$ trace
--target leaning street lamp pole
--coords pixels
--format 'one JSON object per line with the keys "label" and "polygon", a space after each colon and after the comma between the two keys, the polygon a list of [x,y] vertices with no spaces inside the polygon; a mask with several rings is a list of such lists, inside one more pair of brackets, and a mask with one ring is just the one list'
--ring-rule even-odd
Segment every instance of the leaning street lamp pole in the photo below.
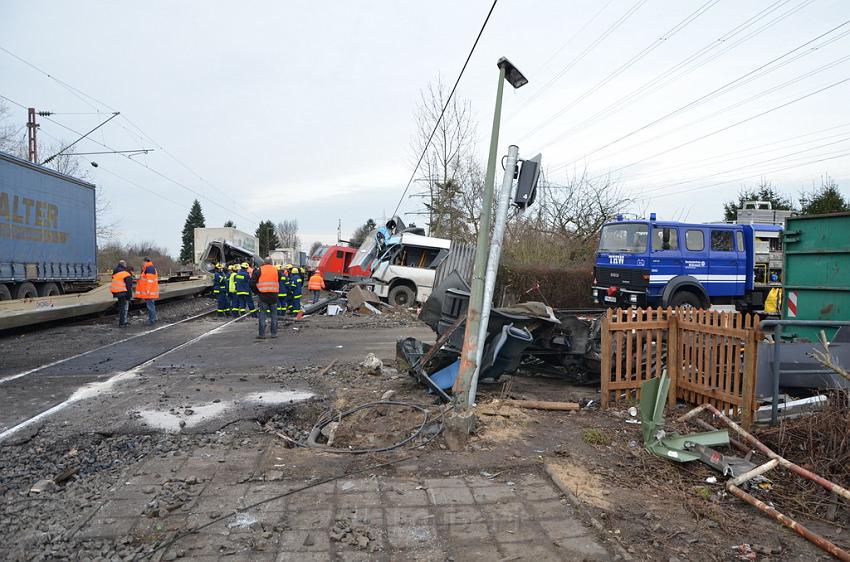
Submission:
{"label": "leaning street lamp pole", "polygon": [[478,350],[481,343],[479,335],[485,290],[485,281],[492,216],[492,207],[494,195],[494,184],[504,83],[506,81],[515,89],[525,85],[529,80],[509,61],[502,56],[497,63],[499,75],[489,154],[485,178],[484,193],[477,240],[476,250],[464,339],[458,375],[453,388],[453,407],[455,413],[462,414],[468,411],[473,401],[470,395],[471,385],[478,367]]}

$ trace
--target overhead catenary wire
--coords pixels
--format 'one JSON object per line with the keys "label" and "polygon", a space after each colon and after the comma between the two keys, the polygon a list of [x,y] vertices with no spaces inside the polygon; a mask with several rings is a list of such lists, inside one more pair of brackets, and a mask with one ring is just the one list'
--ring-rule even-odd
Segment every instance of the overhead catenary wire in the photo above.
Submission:
{"label": "overhead catenary wire", "polygon": [[[757,168],[769,163],[780,161],[791,162],[795,160],[810,158],[811,155],[801,158],[791,158],[796,156],[824,148],[844,143],[850,142],[850,135],[843,138],[826,143],[762,160],[752,163],[723,170],[707,175],[702,175],[694,178],[683,180],[660,186],[635,188],[634,193],[646,194],[669,190],[669,188],[705,180],[714,177],[751,168]],[[826,154],[817,156],[820,157],[828,155]]]}
{"label": "overhead catenary wire", "polygon": [[498,0],[494,0],[477,35],[470,50],[449,94],[437,120],[426,142],[392,215],[395,216],[398,212],[421,164],[430,147],[431,142],[457,89],[459,83],[464,73],[495,8]]}
{"label": "overhead catenary wire", "polygon": [[[750,81],[754,77],[761,76],[757,74],[785,58],[807,47],[812,47],[809,51],[804,52],[803,56],[810,53],[847,35],[846,31],[838,36],[827,41],[823,45],[811,46],[816,42],[843,27],[850,25],[850,20],[846,20],[840,24],[799,45],[720,86],[709,92],[619,137],[600,146],[565,164],[567,166],[586,158],[669,119],[674,116],[699,106],[716,97]],[[799,77],[798,80],[809,76],[814,72],[824,70],[847,59],[845,58],[826,66]],[[759,95],[765,95],[775,90],[770,89]],[[784,85],[789,85],[795,81],[790,81]],[[777,65],[772,71],[782,66]]]}
{"label": "overhead catenary wire", "polygon": [[[192,193],[198,197],[207,201],[217,206],[231,214],[249,221],[252,221],[249,218],[235,211],[231,208],[204,194],[161,172],[145,163],[135,159],[126,154],[119,154],[128,160],[148,170],[158,176],[183,189]],[[74,129],[64,124],[49,117],[45,117],[45,119],[69,131],[79,135],[80,133]],[[115,152],[114,148],[106,144],[89,137],[90,141],[103,147],[111,151]]]}
{"label": "overhead catenary wire", "polygon": [[610,171],[606,175],[610,175],[665,154],[669,153],[731,129],[769,114],[814,96],[846,83],[850,81],[850,77],[848,77],[812,91],[788,101],[715,130],[678,144],[670,148],[655,153]]}
{"label": "overhead catenary wire", "polygon": [[522,136],[519,140],[521,141],[538,131],[552,124],[557,119],[599,90],[607,84],[636,64],[689,25],[721,0],[709,0],[702,5],[656,39],[650,44],[630,58],[586,91],[571,101],[551,116],[543,120]]}
{"label": "overhead catenary wire", "polygon": [[[648,171],[640,172],[624,177],[619,177],[618,181],[628,181],[663,175],[681,169],[691,170],[700,165],[710,164],[716,161],[732,161],[765,154],[789,148],[795,148],[818,142],[829,140],[846,135],[847,132],[836,133],[800,142],[796,142],[803,138],[850,127],[850,121],[842,124],[804,133],[797,134],[767,143],[761,143],[695,160],[683,161],[670,166],[659,168],[654,168]],[[789,142],[794,141],[790,146],[784,147],[779,146]]]}
{"label": "overhead catenary wire", "polygon": [[690,188],[673,192],[655,195],[655,198],[674,196],[702,190],[747,180],[754,177],[777,173],[788,170],[795,169],[837,159],[850,157],[850,151],[826,156],[800,163],[768,170],[760,171],[759,173],[747,175],[736,178],[707,185]]}
{"label": "overhead catenary wire", "polygon": [[[704,60],[698,63],[702,57],[723,45],[727,45],[717,54],[722,55],[744,42],[741,40],[730,43],[729,41],[786,4],[792,0],[776,0],[776,1],[714,40],[710,42],[671,67],[663,71],[637,88],[624,95],[586,119],[560,133],[559,138],[589,127],[614,115],[621,110],[650,94],[704,66],[708,62]],[[746,37],[746,41],[791,15],[801,5],[780,15],[762,26]]]}
{"label": "overhead catenary wire", "polygon": [[528,97],[525,105],[530,104],[538,98],[561,78],[591,53],[595,48],[601,44],[647,2],[647,0],[638,0],[627,9],[627,11],[616,20],[607,28],[583,50],[574,57],[554,76]]}
{"label": "overhead catenary wire", "polygon": [[[250,222],[252,220],[226,206],[170,177],[142,162],[136,160],[129,155],[120,153],[109,145],[92,138],[88,138],[88,140],[107,149],[112,153],[116,153],[145,168],[166,180],[227,211],[231,214],[246,220]],[[142,185],[105,168],[100,164],[98,164],[98,169],[106,172],[136,187],[154,195],[179,207],[184,207],[185,205],[149,189]],[[48,121],[52,122],[60,127],[78,135],[83,135],[80,132],[60,122],[49,117],[43,117]],[[26,106],[0,93],[0,98],[4,99],[17,106],[26,109]],[[57,140],[59,139],[42,130],[40,132]],[[89,159],[79,156],[89,163],[93,162]]]}
{"label": "overhead catenary wire", "polygon": [[711,122],[712,118],[725,113],[730,112],[751,102],[756,101],[770,94],[800,82],[824,71],[831,69],[840,64],[850,61],[850,54],[802,74],[787,81],[771,87],[747,98],[735,102],[701,117],[684,124],[680,125],[628,146],[614,153],[618,154],[629,151],[648,143],[670,135],[684,129],[706,122]]}
{"label": "overhead catenary wire", "polygon": [[[0,51],[4,52],[20,62],[54,81],[90,107],[95,110],[97,114],[102,114],[101,107],[113,112],[118,112],[116,108],[76,87],[4,47],[0,44]],[[121,113],[121,119],[137,130],[140,139],[145,138],[179,165],[194,175],[209,187],[218,192],[236,205],[240,204],[224,190],[216,186],[177,157],[149,135],[125,114]],[[120,124],[118,125],[128,133],[133,134],[130,130]],[[255,219],[262,220],[260,216],[250,212]],[[63,114],[67,115],[72,113],[52,113],[56,115]],[[85,113],[75,113],[80,115]]]}

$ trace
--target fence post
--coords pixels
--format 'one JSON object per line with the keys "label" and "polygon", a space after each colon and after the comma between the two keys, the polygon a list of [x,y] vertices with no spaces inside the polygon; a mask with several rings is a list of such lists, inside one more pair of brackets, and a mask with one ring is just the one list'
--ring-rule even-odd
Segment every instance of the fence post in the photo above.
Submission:
{"label": "fence post", "polygon": [[667,307],[668,322],[667,331],[668,331],[667,346],[667,373],[670,380],[670,387],[668,397],[668,407],[674,408],[676,404],[678,389],[679,367],[678,324],[678,311]]}
{"label": "fence post", "polygon": [[600,403],[601,409],[607,409],[608,405],[610,392],[609,387],[611,375],[611,334],[609,329],[609,325],[611,320],[611,310],[609,307],[602,318],[601,333],[601,346],[600,350],[601,358],[600,370],[601,386],[601,390]]}
{"label": "fence post", "polygon": [[[742,387],[741,409],[742,425],[745,429],[749,430],[752,425],[753,417],[753,406],[755,399],[755,384],[757,349],[757,345],[756,334],[758,330],[757,322],[747,330],[745,342],[744,365],[744,377]],[[745,322],[746,326],[750,322]]]}

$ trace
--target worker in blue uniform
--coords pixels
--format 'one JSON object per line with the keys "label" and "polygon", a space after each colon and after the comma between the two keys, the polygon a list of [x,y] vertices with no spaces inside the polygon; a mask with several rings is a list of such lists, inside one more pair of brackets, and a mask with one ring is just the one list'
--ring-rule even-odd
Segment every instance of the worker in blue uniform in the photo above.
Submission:
{"label": "worker in blue uniform", "polygon": [[278,276],[280,282],[278,286],[277,301],[277,315],[282,316],[286,314],[286,307],[289,300],[289,277],[286,273],[286,267],[281,267]]}
{"label": "worker in blue uniform", "polygon": [[217,302],[216,315],[219,317],[225,316],[229,311],[229,305],[227,301],[227,286],[221,282],[225,277],[226,279],[222,263],[216,263],[213,273],[213,295]]}
{"label": "worker in blue uniform", "polygon": [[302,291],[304,283],[304,276],[300,268],[294,265],[290,274],[290,290],[292,294],[292,307],[290,311],[292,314],[297,315],[302,311],[301,307]]}
{"label": "worker in blue uniform", "polygon": [[256,314],[253,303],[250,286],[250,281],[251,277],[248,271],[248,263],[242,263],[236,274],[236,291],[238,303],[239,314],[251,313]]}
{"label": "worker in blue uniform", "polygon": [[239,316],[239,301],[236,292],[236,280],[237,268],[235,264],[231,264],[228,268],[227,280],[229,309],[229,314],[232,316]]}

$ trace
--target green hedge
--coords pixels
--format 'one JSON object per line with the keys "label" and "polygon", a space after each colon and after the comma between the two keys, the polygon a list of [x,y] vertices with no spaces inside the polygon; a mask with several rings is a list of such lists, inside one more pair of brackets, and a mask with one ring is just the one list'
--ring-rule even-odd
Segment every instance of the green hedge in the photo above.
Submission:
{"label": "green hedge", "polygon": [[[596,308],[591,299],[592,269],[588,267],[558,268],[559,267],[502,264],[498,272],[496,291],[496,302],[504,306],[527,301],[544,301],[554,308]],[[539,282],[539,291],[535,289]]]}

